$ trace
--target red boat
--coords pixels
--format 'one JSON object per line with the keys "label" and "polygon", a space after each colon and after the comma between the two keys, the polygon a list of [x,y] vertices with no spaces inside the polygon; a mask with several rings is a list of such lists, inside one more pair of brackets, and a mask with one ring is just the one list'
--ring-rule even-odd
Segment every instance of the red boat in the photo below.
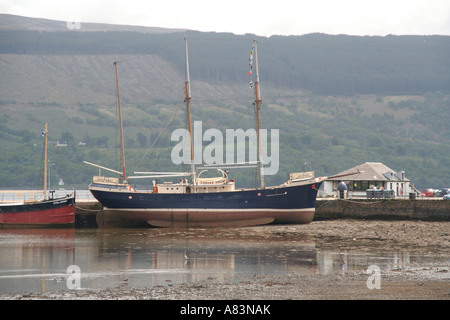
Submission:
{"label": "red boat", "polygon": [[0,204],[0,228],[28,228],[39,227],[43,228],[60,227],[73,227],[75,220],[75,197],[73,194],[65,197],[28,203],[22,203]]}
{"label": "red boat", "polygon": [[44,199],[39,201],[26,201],[18,203],[0,203],[0,228],[34,228],[73,227],[75,222],[75,194],[67,195],[59,198],[47,197],[47,136],[47,123],[43,134],[45,137],[44,174]]}

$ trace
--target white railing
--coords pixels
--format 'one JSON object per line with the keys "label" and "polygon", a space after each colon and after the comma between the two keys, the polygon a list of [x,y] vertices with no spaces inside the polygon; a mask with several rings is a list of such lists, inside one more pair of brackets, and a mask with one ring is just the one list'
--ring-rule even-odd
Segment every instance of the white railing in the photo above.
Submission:
{"label": "white railing", "polygon": [[[38,201],[44,199],[43,191],[39,190],[0,190],[0,203],[22,202],[27,201]],[[96,201],[89,190],[76,190],[76,202],[92,201]],[[53,197],[62,197],[68,194],[72,194],[74,190],[60,189],[58,190],[54,190]],[[51,190],[46,193],[48,198],[51,194]]]}

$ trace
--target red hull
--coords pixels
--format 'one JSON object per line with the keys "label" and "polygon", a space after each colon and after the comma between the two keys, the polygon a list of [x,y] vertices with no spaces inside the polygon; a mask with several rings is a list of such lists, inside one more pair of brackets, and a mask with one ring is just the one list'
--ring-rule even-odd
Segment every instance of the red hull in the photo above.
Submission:
{"label": "red hull", "polygon": [[48,204],[42,206],[42,208],[36,208],[36,204],[31,210],[22,210],[14,212],[0,212],[0,228],[27,227],[33,228],[34,227],[70,227],[74,225],[75,221],[75,211],[74,198],[66,200],[66,205],[55,205],[49,208]]}

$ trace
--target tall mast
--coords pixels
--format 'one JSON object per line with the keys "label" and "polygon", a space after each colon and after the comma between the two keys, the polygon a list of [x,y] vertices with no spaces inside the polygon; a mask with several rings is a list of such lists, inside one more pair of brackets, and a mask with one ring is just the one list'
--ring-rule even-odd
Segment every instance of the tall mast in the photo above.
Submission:
{"label": "tall mast", "polygon": [[260,188],[265,188],[264,176],[262,170],[262,151],[260,131],[261,127],[260,122],[260,109],[262,101],[260,96],[259,79],[258,61],[257,46],[257,41],[258,40],[254,39],[255,69],[256,73],[255,90],[255,106],[256,112],[257,130],[258,162],[258,169],[260,184]]}
{"label": "tall mast", "polygon": [[47,154],[47,150],[48,136],[47,138],[48,130],[48,123],[45,123],[44,140],[44,191],[43,189],[44,200],[46,200],[47,190],[47,165],[48,159]]}
{"label": "tall mast", "polygon": [[120,95],[119,86],[118,65],[118,61],[114,61],[116,76],[117,93],[118,101],[118,108],[119,118],[120,132],[121,148],[122,168],[122,172],[124,182],[126,179],[125,160],[124,145],[123,132],[122,119],[121,110]]}
{"label": "tall mast", "polygon": [[189,65],[188,54],[188,49],[187,38],[186,36],[184,37],[185,41],[185,58],[186,70],[185,91],[185,99],[187,111],[187,116],[188,130],[190,135],[190,139],[191,161],[191,170],[192,176],[194,179],[195,167],[194,163],[193,142],[192,130],[191,126],[190,107],[191,94],[190,85]]}

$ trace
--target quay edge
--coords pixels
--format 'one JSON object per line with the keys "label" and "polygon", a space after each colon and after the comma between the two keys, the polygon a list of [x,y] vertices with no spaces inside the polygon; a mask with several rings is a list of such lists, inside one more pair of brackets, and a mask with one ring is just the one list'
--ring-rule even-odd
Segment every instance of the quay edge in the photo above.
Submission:
{"label": "quay edge", "polygon": [[101,204],[97,201],[89,201],[85,202],[81,201],[81,202],[77,201],[75,207],[75,228],[99,228],[96,221],[96,217],[97,213],[101,212],[102,208]]}
{"label": "quay edge", "polygon": [[370,200],[364,199],[340,199],[332,200],[318,199],[316,202],[316,211],[314,220],[352,219],[373,220],[400,220],[433,221],[450,221],[450,201],[439,199],[419,199],[415,200],[399,199]]}

